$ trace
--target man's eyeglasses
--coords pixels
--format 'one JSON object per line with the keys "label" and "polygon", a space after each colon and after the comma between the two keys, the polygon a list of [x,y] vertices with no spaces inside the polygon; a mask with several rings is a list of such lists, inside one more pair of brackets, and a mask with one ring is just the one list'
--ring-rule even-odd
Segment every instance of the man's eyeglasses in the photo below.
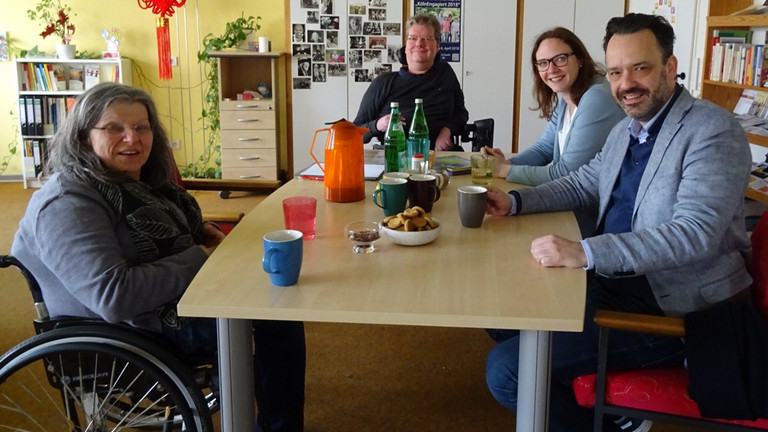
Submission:
{"label": "man's eyeglasses", "polygon": [[407,38],[407,42],[413,43],[420,42],[425,43],[430,43],[435,41],[435,38],[431,37],[424,37],[408,36]]}
{"label": "man's eyeglasses", "polygon": [[554,64],[557,67],[562,67],[568,65],[568,60],[571,55],[576,55],[573,53],[565,53],[563,54],[559,54],[549,59],[544,59],[538,60],[534,63],[539,71],[546,71],[549,67],[550,63]]}
{"label": "man's eyeglasses", "polygon": [[109,135],[116,136],[122,136],[126,134],[129,129],[134,131],[138,135],[147,135],[152,133],[152,128],[148,125],[137,125],[131,126],[118,124],[114,123],[110,123],[102,127],[93,127],[93,129],[106,131]]}

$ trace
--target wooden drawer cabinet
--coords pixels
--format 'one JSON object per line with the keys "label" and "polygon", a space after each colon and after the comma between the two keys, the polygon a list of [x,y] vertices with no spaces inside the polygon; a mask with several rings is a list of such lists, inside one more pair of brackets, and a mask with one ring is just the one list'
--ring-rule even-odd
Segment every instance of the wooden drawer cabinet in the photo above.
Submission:
{"label": "wooden drawer cabinet", "polygon": [[274,131],[276,127],[275,111],[262,111],[242,109],[236,110],[228,111],[222,110],[220,116],[222,132],[234,129],[268,129]]}
{"label": "wooden drawer cabinet", "polygon": [[260,129],[232,129],[230,130],[222,130],[221,135],[221,140],[222,148],[277,148],[277,141],[275,131],[271,129],[262,130]]}
{"label": "wooden drawer cabinet", "polygon": [[277,180],[275,175],[276,169],[275,165],[255,168],[251,167],[223,167],[222,172],[224,178],[235,180]]}
{"label": "wooden drawer cabinet", "polygon": [[[246,51],[223,51],[210,54],[218,59],[219,66],[221,161],[222,179],[238,179],[258,181],[285,181],[288,168],[293,166],[284,155],[289,153],[283,148],[288,145],[285,138],[285,132],[281,126],[281,90],[278,72],[278,61],[283,57],[282,53],[257,53]],[[238,95],[247,90],[256,90],[263,82],[272,93],[272,97],[255,100],[238,100]]]}

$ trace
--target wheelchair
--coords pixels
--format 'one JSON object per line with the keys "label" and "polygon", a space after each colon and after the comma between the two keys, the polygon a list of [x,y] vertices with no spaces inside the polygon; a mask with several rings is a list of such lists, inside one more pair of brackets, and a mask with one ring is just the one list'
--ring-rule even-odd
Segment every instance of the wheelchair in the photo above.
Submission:
{"label": "wheelchair", "polygon": [[78,318],[50,319],[40,289],[33,275],[17,260],[10,256],[0,256],[0,268],[17,267],[25,278],[33,297],[38,317],[34,322],[36,335],[22,342],[0,357],[0,430],[97,432],[146,430],[204,432],[213,431],[211,415],[219,409],[212,364],[184,361],[170,351],[156,335],[127,326],[111,324],[96,319]]}

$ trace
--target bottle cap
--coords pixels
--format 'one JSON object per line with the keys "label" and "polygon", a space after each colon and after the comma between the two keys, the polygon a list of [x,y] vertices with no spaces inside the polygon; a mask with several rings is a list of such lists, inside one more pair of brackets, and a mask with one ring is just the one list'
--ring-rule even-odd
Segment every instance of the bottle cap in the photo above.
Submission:
{"label": "bottle cap", "polygon": [[424,155],[422,154],[414,154],[412,157],[416,159],[423,159],[424,157]]}
{"label": "bottle cap", "polygon": [[423,99],[421,98],[416,98],[415,101],[415,103],[423,103]]}
{"label": "bottle cap", "polygon": [[391,102],[390,107],[392,108],[399,107],[399,103],[397,102]]}

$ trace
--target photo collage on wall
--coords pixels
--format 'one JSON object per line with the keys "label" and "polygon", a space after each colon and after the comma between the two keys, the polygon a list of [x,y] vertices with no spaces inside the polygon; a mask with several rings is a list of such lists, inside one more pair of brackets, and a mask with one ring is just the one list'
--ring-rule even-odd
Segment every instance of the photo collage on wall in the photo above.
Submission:
{"label": "photo collage on wall", "polygon": [[[363,0],[359,3],[350,3],[347,10],[336,9],[335,0],[298,0],[306,18],[303,22],[291,22],[293,89],[308,89],[335,77],[345,77],[349,75],[356,82],[371,82],[378,74],[391,71],[399,66],[397,52],[402,45],[401,22],[387,22],[387,0]],[[347,29],[340,29],[342,17],[347,17]]]}

